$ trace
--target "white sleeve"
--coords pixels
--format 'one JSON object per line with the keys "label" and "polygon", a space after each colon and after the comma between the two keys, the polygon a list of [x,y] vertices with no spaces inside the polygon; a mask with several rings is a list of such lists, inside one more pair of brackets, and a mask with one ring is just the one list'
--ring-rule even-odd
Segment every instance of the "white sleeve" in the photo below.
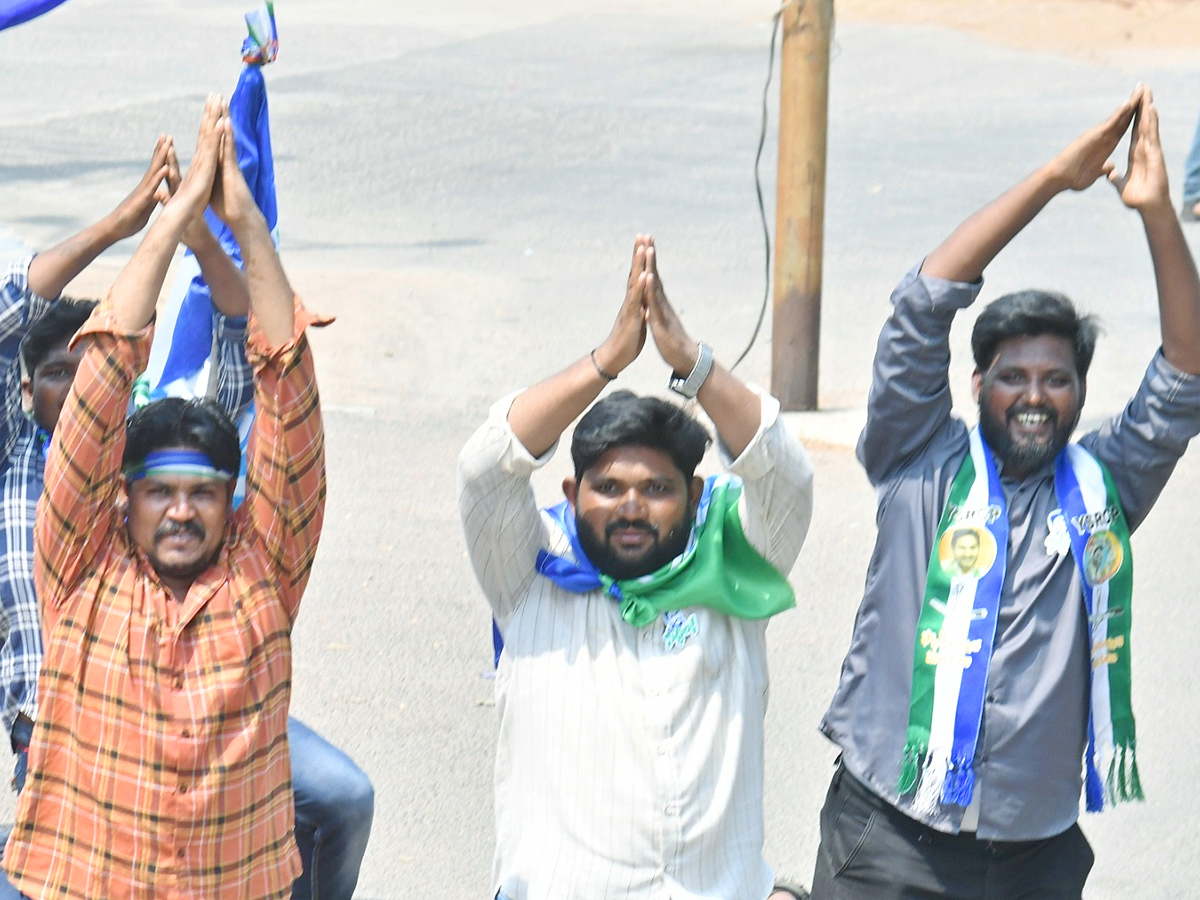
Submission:
{"label": "white sleeve", "polygon": [[487,420],[468,441],[459,457],[458,478],[459,505],[468,552],[477,578],[502,630],[528,591],[536,574],[537,553],[548,544],[547,528],[537,507],[530,482],[531,473],[551,458],[557,443],[540,458],[532,457],[511,430],[506,417],[515,393],[494,404]]}
{"label": "white sleeve", "polygon": [[744,534],[751,545],[785,576],[789,574],[799,554],[811,520],[813,496],[813,471],[811,462],[798,438],[788,430],[781,416],[778,400],[756,385],[748,385],[762,400],[760,429],[738,458],[727,462],[727,471],[741,477],[744,485],[738,508]]}

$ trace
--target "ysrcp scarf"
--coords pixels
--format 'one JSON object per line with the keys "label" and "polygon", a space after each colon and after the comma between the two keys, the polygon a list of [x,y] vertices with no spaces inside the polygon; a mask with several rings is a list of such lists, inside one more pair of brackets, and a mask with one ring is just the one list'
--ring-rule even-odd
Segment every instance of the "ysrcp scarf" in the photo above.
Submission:
{"label": "ysrcp scarf", "polygon": [[[930,556],[923,607],[918,623],[907,738],[898,789],[901,794],[915,793],[914,809],[927,814],[946,804],[969,806],[975,785],[973,769],[1008,553],[1008,511],[993,456],[976,427],[970,432],[969,451],[953,481]],[[1068,445],[1055,462],[1055,489],[1073,556],[1080,571],[1091,641],[1091,683],[1086,764],[1086,794],[1088,811],[1100,811],[1106,803],[1143,798],[1135,755],[1135,728],[1131,705],[1129,639],[1132,587],[1132,561],[1128,526],[1110,475],[1100,462],[1076,445]]]}
{"label": "ysrcp scarf", "polygon": [[738,477],[724,474],[707,478],[689,541],[681,555],[654,572],[637,578],[616,580],[598,571],[588,559],[579,543],[574,512],[566,501],[546,510],[568,537],[575,561],[539,550],[536,570],[570,592],[583,593],[601,589],[620,602],[623,620],[638,628],[651,624],[662,612],[703,605],[723,614],[748,619],[764,619],[794,606],[794,591],[784,577],[752,547],[743,534],[737,507],[743,484]]}

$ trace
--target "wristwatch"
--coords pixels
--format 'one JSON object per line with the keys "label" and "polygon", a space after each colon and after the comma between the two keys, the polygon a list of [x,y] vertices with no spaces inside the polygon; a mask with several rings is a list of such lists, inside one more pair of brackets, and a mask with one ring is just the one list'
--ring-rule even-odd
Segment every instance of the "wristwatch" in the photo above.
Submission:
{"label": "wristwatch", "polygon": [[691,371],[686,377],[674,371],[668,383],[669,388],[676,393],[690,400],[696,397],[701,387],[711,372],[713,363],[713,353],[712,348],[702,342],[698,342],[699,354],[696,362]]}

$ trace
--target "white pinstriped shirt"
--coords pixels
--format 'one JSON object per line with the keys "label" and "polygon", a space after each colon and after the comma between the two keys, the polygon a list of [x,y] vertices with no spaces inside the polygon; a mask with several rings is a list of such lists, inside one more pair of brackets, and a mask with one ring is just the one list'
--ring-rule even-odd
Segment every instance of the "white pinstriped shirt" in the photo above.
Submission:
{"label": "white pinstriped shirt", "polygon": [[[500,727],[496,769],[496,847],[493,888],[510,900],[600,900],[604,898],[763,900],[770,892],[773,873],[762,857],[763,725],[768,693],[764,621],[738,620],[699,606],[682,612],[694,618],[699,631],[677,649],[666,648],[663,618],[640,630],[622,620],[618,603],[601,592],[570,594],[534,570],[539,549],[569,557],[569,541],[536,506],[528,478],[551,454],[533,459],[507,426],[511,396],[498,404],[461,453],[459,476],[460,504],[471,562],[506,641],[495,684]],[[744,480],[740,511],[746,537],[779,571],[788,572],[797,558],[811,515],[812,466],[798,440],[785,430],[774,398],[762,392],[762,426],[748,447],[726,470]]]}

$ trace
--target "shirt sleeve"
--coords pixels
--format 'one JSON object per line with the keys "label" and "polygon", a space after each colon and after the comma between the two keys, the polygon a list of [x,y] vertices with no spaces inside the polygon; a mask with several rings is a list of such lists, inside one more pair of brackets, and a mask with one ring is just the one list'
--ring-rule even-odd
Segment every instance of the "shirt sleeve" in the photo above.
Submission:
{"label": "shirt sleeve", "polygon": [[21,398],[21,372],[19,358],[20,345],[30,325],[48,310],[52,301],[33,293],[28,284],[28,273],[33,256],[27,256],[11,266],[0,286],[0,369],[4,374],[3,412],[0,416],[0,458],[7,459],[14,448],[20,429],[20,422],[24,414]]}
{"label": "shirt sleeve", "polygon": [[867,409],[867,423],[859,439],[857,454],[872,484],[878,486],[917,455],[944,429],[951,426],[952,402],[948,379],[950,358],[949,333],[955,313],[973,303],[983,283],[968,284],[920,275],[920,264],[909,271],[892,293],[893,310],[879,336]]}
{"label": "shirt sleeve", "polygon": [[529,589],[536,574],[537,552],[548,545],[549,535],[536,504],[530,480],[532,473],[552,457],[557,444],[539,458],[533,458],[515,435],[508,423],[508,412],[517,392],[494,404],[486,421],[467,442],[459,458],[458,477],[459,506],[469,555],[477,578],[502,630]]}
{"label": "shirt sleeve", "polygon": [[252,403],[255,391],[253,373],[246,351],[247,317],[226,316],[213,307],[213,331],[215,342],[217,374],[217,386],[215,399],[236,424]]}
{"label": "shirt sleeve", "polygon": [[1079,443],[1107,467],[1117,488],[1126,517],[1131,529],[1140,524],[1158,497],[1191,439],[1200,432],[1200,378],[1177,369],[1165,358],[1160,349],[1152,360],[1138,390],[1125,408],[1096,431],[1084,436]]}
{"label": "shirt sleeve", "polygon": [[310,325],[324,325],[333,320],[316,316],[305,309],[296,298],[294,335],[281,347],[271,347],[252,316],[246,352],[254,371],[256,415],[248,447],[246,498],[242,506],[250,529],[261,543],[278,578],[280,596],[290,617],[294,617],[311,571],[322,526],[326,488],[323,428],[313,361],[304,330]]}
{"label": "shirt sleeve", "polygon": [[762,406],[760,429],[737,459],[730,461],[722,448],[728,471],[743,479],[743,493],[738,505],[745,537],[759,553],[786,577],[798,557],[811,520],[813,501],[813,470],[811,462],[800,441],[787,427],[781,415],[778,400],[757,386],[748,385],[760,398]]}
{"label": "shirt sleeve", "polygon": [[39,503],[35,532],[35,588],[42,608],[44,634],[51,630],[58,608],[109,541],[116,524],[116,503],[121,481],[121,464],[125,441],[126,414],[134,380],[147,364],[153,326],[134,333],[119,330],[107,299],[97,307],[72,343],[85,342],[84,353],[49,446],[45,468],[45,486]]}

